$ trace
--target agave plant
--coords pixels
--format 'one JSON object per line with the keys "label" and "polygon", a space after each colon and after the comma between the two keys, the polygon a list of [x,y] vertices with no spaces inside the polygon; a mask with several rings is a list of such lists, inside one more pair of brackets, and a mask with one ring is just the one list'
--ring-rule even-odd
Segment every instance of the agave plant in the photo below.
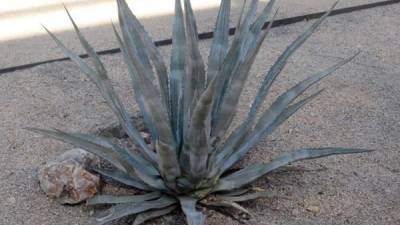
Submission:
{"label": "agave plant", "polygon": [[83,36],[67,10],[69,16],[79,39],[90,59],[92,66],[67,48],[49,31],[45,28],[60,48],[93,81],[121,124],[123,129],[135,146],[135,150],[122,147],[104,137],[78,133],[68,133],[58,130],[31,129],[32,131],[57,139],[88,151],[110,162],[116,168],[112,170],[95,169],[102,175],[135,189],[139,189],[146,193],[140,195],[126,196],[99,195],[88,201],[88,205],[113,204],[107,216],[95,219],[95,225],[105,224],[132,215],[136,215],[135,224],[139,224],[149,219],[164,215],[174,210],[179,204],[186,217],[188,224],[195,225],[204,224],[205,217],[201,211],[197,209],[198,204],[208,207],[231,207],[247,212],[238,202],[269,196],[269,192],[258,191],[248,185],[271,171],[295,161],[322,157],[338,154],[360,153],[370,150],[338,148],[306,148],[287,153],[271,161],[253,165],[237,170],[231,168],[239,161],[262,139],[269,135],[280,125],[302,107],[319,95],[321,91],[297,100],[308,88],[353,59],[355,55],[307,78],[280,95],[265,111],[261,109],[262,104],[275,80],[287,63],[288,59],[310,36],[329,14],[336,4],[327,12],[293,41],[266,73],[257,94],[245,119],[239,126],[233,129],[232,121],[236,114],[239,98],[249,75],[249,71],[260,48],[272,25],[276,12],[272,12],[274,0],[270,1],[257,17],[256,12],[258,1],[253,0],[243,5],[231,45],[229,39],[229,18],[231,7],[231,0],[222,0],[215,28],[211,49],[206,67],[199,50],[196,23],[190,0],[176,0],[172,50],[169,71],[157,48],[138,20],[130,10],[125,0],[117,0],[120,26],[122,33],[122,38],[114,26],[114,30],[132,81],[135,99],[155,147],[151,150],[131,121],[131,117],[115,92],[99,57]]}

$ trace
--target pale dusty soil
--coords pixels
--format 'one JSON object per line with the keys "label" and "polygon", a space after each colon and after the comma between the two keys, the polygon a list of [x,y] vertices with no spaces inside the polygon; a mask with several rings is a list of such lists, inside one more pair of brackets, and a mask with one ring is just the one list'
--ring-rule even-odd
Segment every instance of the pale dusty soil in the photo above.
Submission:
{"label": "pale dusty soil", "polygon": [[[116,0],[48,0],[30,1],[27,5],[25,0],[14,0],[10,3],[5,2],[0,9],[0,26],[3,30],[0,34],[0,52],[8,55],[0,60],[0,68],[9,67],[30,63],[64,57],[61,51],[57,51],[52,41],[41,26],[43,24],[53,31],[74,50],[83,53],[84,51],[77,42],[73,41],[75,37],[72,27],[63,7],[63,3],[68,7],[75,20],[88,39],[97,50],[103,50],[119,47],[110,25],[110,20],[117,21],[117,13]],[[155,40],[167,39],[171,37],[174,6],[174,0],[163,0],[162,6],[156,4],[158,0],[127,0],[135,13]],[[302,15],[327,10],[336,0],[279,0],[276,4],[280,12],[277,18],[284,18]],[[207,32],[213,29],[218,11],[219,0],[191,0],[197,17],[199,32]],[[342,0],[336,8],[341,8],[376,2],[383,0]],[[231,26],[235,25],[243,0],[232,0]],[[10,5],[20,9],[10,13]],[[265,5],[268,0],[261,0],[261,5]],[[28,32],[28,37],[17,36]],[[14,39],[8,39],[11,35]],[[45,2],[51,4],[43,4]]]}
{"label": "pale dusty soil", "polygon": [[[358,48],[362,50],[360,56],[313,89],[325,88],[325,92],[317,99],[294,116],[270,137],[261,142],[244,163],[266,161],[282,152],[302,147],[339,146],[378,149],[374,154],[339,156],[297,163],[269,175],[257,182],[258,186],[273,190],[277,195],[275,199],[254,201],[244,204],[256,216],[247,223],[271,225],[319,224],[336,225],[348,224],[361,225],[400,225],[400,157],[399,152],[400,136],[400,42],[398,38],[400,34],[400,5],[396,5],[330,18],[291,60],[274,87],[271,97],[304,78],[309,74],[324,68],[353,53]],[[93,86],[70,61],[45,65],[0,76],[0,225],[80,225],[87,224],[90,219],[91,210],[83,206],[62,206],[44,196],[39,187],[36,176],[37,167],[70,147],[59,142],[42,138],[21,129],[27,127],[57,128],[72,131],[88,132],[115,119]],[[295,25],[274,29],[263,48],[255,64],[252,76],[243,95],[238,120],[246,111],[248,103],[254,96],[263,72],[286,46],[309,23],[300,23]],[[126,103],[132,102],[129,79],[119,54],[102,57],[118,90]],[[238,222],[214,212],[208,212],[207,225],[227,224],[236,225]],[[181,213],[155,221],[149,224],[184,224]],[[200,43],[205,56],[210,42]],[[320,212],[314,213],[305,210],[310,207],[319,207]],[[162,48],[166,58],[170,49]]]}

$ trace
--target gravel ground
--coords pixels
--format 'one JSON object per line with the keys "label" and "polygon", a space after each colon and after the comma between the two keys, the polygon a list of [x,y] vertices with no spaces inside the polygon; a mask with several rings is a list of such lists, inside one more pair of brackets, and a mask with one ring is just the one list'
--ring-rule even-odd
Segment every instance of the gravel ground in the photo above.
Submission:
{"label": "gravel ground", "polygon": [[[286,151],[303,147],[337,146],[367,148],[379,150],[371,154],[339,156],[297,163],[273,173],[258,181],[257,185],[271,190],[277,194],[273,199],[252,201],[244,205],[255,214],[248,224],[288,225],[309,224],[400,225],[399,203],[400,195],[400,156],[398,152],[400,132],[400,65],[399,17],[400,4],[330,18],[291,60],[272,90],[271,98],[301,80],[311,73],[327,67],[360,49],[362,53],[355,60],[341,69],[310,92],[325,88],[324,93],[288,121],[271,136],[260,143],[243,163],[266,161]],[[11,225],[81,225],[89,223],[92,210],[82,206],[62,206],[44,196],[39,187],[36,176],[37,167],[70,147],[59,142],[42,138],[21,129],[27,127],[57,128],[69,131],[89,132],[115,119],[93,86],[70,61],[45,65],[0,76],[0,196],[0,225]],[[277,28],[272,31],[256,62],[239,108],[238,121],[246,112],[249,100],[253,98],[263,73],[290,41],[309,24],[299,23],[294,25]],[[134,110],[126,69],[119,55],[102,57],[123,100]],[[210,210],[207,221],[208,225],[238,225],[238,222]],[[182,215],[177,213],[149,224],[184,224]],[[208,50],[210,42],[200,42],[204,56]],[[162,47],[162,52],[167,57],[170,49]]]}

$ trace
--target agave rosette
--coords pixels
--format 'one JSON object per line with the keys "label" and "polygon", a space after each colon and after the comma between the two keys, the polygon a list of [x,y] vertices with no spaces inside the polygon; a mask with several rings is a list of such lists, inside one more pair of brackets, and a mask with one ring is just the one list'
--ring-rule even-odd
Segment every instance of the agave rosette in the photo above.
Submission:
{"label": "agave rosette", "polygon": [[180,205],[190,225],[204,224],[204,214],[196,208],[199,203],[205,206],[232,207],[248,213],[238,202],[269,196],[268,192],[246,189],[250,183],[279,167],[295,161],[322,157],[338,154],[360,153],[368,150],[339,148],[300,149],[285,154],[271,161],[249,166],[233,172],[229,170],[239,161],[262,139],[270,134],[293,114],[320,94],[320,91],[297,100],[309,87],[331,74],[337,69],[353,59],[355,55],[339,62],[331,67],[315,74],[297,84],[279,96],[268,109],[262,111],[261,106],[276,78],[287,63],[288,59],[310,36],[329,14],[336,4],[294,40],[265,74],[259,90],[244,121],[230,133],[225,132],[231,128],[240,96],[252,65],[262,43],[269,32],[276,14],[273,10],[274,0],[269,1],[260,15],[256,15],[258,0],[252,0],[243,6],[236,28],[233,40],[229,43],[229,18],[231,7],[231,0],[222,0],[216,24],[208,62],[206,67],[199,50],[195,17],[189,0],[176,0],[172,50],[169,70],[155,45],[138,20],[130,10],[125,0],[117,0],[118,4],[119,20],[122,36],[113,27],[131,78],[135,100],[141,112],[146,127],[150,132],[155,149],[151,149],[145,142],[113,88],[107,72],[97,54],[84,37],[67,11],[79,39],[93,65],[87,64],[83,59],[63,45],[51,32],[46,29],[50,35],[67,56],[95,83],[106,102],[115,114],[124,130],[138,151],[122,147],[103,137],[78,133],[68,133],[58,130],[30,129],[35,132],[57,139],[88,151],[111,163],[116,168],[112,170],[96,169],[102,175],[133,188],[143,190],[146,194],[130,196],[121,196],[99,195],[88,201],[89,205],[112,204],[110,213],[105,217],[97,218],[94,224],[105,224],[132,215],[136,215],[134,224],[139,224],[147,220],[167,214]]}

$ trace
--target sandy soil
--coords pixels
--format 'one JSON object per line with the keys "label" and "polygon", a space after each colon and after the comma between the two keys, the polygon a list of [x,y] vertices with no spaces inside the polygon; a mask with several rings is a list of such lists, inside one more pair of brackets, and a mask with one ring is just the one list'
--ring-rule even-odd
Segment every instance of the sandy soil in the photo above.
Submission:
{"label": "sandy soil", "polygon": [[[256,215],[247,223],[271,225],[319,224],[336,225],[342,224],[367,225],[400,225],[400,157],[399,153],[400,137],[400,54],[399,4],[330,18],[291,60],[272,90],[272,97],[314,72],[322,69],[355,52],[357,48],[362,50],[361,55],[313,90],[325,87],[325,92],[316,100],[299,112],[271,136],[260,143],[243,163],[266,161],[282,152],[302,147],[337,146],[369,148],[379,150],[372,154],[340,156],[297,163],[269,175],[257,182],[258,186],[270,189],[278,195],[273,199],[252,201],[244,205]],[[78,225],[88,224],[92,210],[82,206],[69,207],[60,205],[44,196],[39,187],[36,176],[37,167],[70,147],[59,142],[42,138],[21,129],[27,127],[59,128],[64,130],[88,132],[115,119],[93,86],[70,61],[45,65],[0,76],[0,225]],[[295,25],[274,29],[257,59],[250,80],[242,98],[238,119],[246,113],[247,103],[253,97],[263,73],[289,42],[309,24],[300,23]],[[126,69],[119,55],[102,57],[118,91],[125,102],[134,108]],[[207,225],[227,224],[240,224],[215,212],[209,211]],[[184,224],[181,213],[157,220],[149,224]],[[210,43],[201,42],[201,48],[205,55]],[[309,212],[309,208],[318,208],[320,212]],[[162,48],[166,58],[170,49]]]}
{"label": "sandy soil", "polygon": [[[103,50],[119,47],[115,38],[109,20],[117,21],[117,9],[115,0],[98,0],[94,1],[82,0],[46,0],[32,1],[27,4],[25,0],[13,0],[11,4],[7,3],[0,10],[0,26],[3,30],[0,34],[0,51],[8,56],[0,59],[0,68],[9,67],[41,61],[64,57],[63,53],[56,50],[54,44],[40,24],[44,24],[54,32],[70,47],[80,53],[84,52],[79,43],[73,41],[75,37],[72,27],[63,7],[62,3],[66,4],[78,25],[96,50]],[[165,4],[156,6],[155,8],[146,6],[154,6],[158,0],[127,0],[135,13],[155,40],[161,40],[171,37],[171,24],[173,20],[174,0],[162,0]],[[327,10],[336,0],[279,0],[276,5],[280,12],[277,18],[284,18],[302,15]],[[213,29],[218,11],[219,0],[192,0],[197,18],[199,32],[207,32]],[[341,8],[376,2],[383,0],[342,0],[336,8]],[[232,0],[231,26],[235,25],[243,0]],[[10,5],[20,9],[13,12],[9,9]],[[259,1],[264,5],[267,0]],[[52,4],[43,4],[45,1]],[[89,11],[89,15],[85,12]]]}

